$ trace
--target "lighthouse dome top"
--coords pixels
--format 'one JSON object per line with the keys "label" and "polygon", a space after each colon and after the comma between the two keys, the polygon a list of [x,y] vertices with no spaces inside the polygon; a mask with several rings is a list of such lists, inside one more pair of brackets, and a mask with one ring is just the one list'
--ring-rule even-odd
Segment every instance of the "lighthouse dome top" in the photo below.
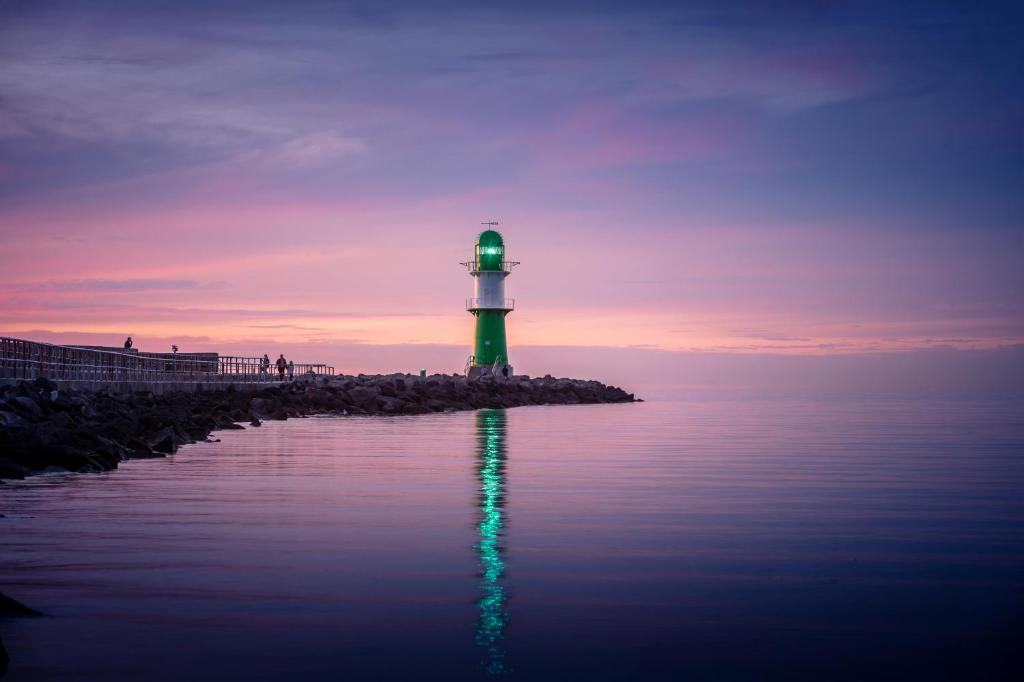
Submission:
{"label": "lighthouse dome top", "polygon": [[495,230],[489,229],[480,233],[476,244],[481,247],[499,247],[504,246],[503,239],[500,233]]}
{"label": "lighthouse dome top", "polygon": [[477,269],[482,271],[497,270],[504,270],[504,245],[502,236],[496,230],[488,229],[480,233],[477,241],[475,258]]}

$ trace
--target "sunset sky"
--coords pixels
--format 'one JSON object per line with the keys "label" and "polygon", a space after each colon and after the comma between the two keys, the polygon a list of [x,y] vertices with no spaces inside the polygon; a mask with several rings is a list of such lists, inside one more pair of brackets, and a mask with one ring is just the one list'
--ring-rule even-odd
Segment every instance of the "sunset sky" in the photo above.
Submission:
{"label": "sunset sky", "polygon": [[508,281],[518,306],[508,323],[512,361],[520,350],[530,373],[589,368],[573,360],[615,351],[593,362],[657,364],[702,354],[858,355],[895,352],[1006,352],[1024,344],[1024,13],[1010,5],[954,2],[604,3],[42,2],[0,3],[0,334],[57,342],[118,344],[130,333],[142,350],[286,351],[298,361],[329,361],[345,371],[389,371],[427,364],[440,371],[460,369],[470,351],[472,319],[463,309],[472,281],[457,262],[468,259],[481,221],[499,220],[510,257],[523,263]]}

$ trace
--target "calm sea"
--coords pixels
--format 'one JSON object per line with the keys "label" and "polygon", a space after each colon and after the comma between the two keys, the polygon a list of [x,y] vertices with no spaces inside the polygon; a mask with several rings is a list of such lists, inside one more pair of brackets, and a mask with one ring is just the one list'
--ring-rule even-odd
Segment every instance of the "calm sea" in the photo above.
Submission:
{"label": "calm sea", "polygon": [[44,476],[0,486],[0,590],[48,614],[38,619],[0,619],[0,633],[12,657],[7,680],[459,680],[498,676],[526,680],[903,680],[1020,679],[1024,620],[1024,408],[1007,402],[747,400],[524,408],[393,418],[307,418],[217,434],[221,443],[189,445],[167,460],[133,461],[108,474]]}

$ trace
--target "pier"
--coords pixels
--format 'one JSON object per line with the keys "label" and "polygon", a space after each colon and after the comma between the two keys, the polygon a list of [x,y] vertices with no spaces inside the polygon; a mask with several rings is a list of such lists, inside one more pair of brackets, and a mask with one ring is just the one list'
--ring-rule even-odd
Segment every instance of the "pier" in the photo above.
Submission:
{"label": "pier", "polygon": [[[279,382],[273,365],[267,372],[260,372],[260,358],[219,354],[214,352],[194,353],[158,353],[93,346],[58,345],[0,336],[0,385],[41,378],[57,381],[66,387],[120,392],[149,391],[153,392],[209,390],[234,385],[262,385]],[[336,370],[333,366],[317,363],[294,363],[294,377],[333,376]]]}

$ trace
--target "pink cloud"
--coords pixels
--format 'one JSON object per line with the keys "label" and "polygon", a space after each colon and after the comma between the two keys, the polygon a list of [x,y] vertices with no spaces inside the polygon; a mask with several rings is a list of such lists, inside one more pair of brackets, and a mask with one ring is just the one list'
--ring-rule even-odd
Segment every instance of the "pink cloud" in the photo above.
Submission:
{"label": "pink cloud", "polygon": [[564,114],[561,121],[554,129],[543,134],[539,148],[547,165],[562,169],[566,166],[601,168],[682,160],[701,161],[724,158],[735,152],[744,143],[746,130],[739,120],[729,115],[675,117],[664,119],[627,111],[608,102],[594,102],[575,107]]}
{"label": "pink cloud", "polygon": [[778,111],[793,111],[860,97],[887,81],[887,76],[874,60],[850,50],[831,46],[809,46],[782,50],[763,49],[755,52],[710,53],[652,60],[647,65],[647,71],[669,88],[667,95],[685,100],[738,98]]}

